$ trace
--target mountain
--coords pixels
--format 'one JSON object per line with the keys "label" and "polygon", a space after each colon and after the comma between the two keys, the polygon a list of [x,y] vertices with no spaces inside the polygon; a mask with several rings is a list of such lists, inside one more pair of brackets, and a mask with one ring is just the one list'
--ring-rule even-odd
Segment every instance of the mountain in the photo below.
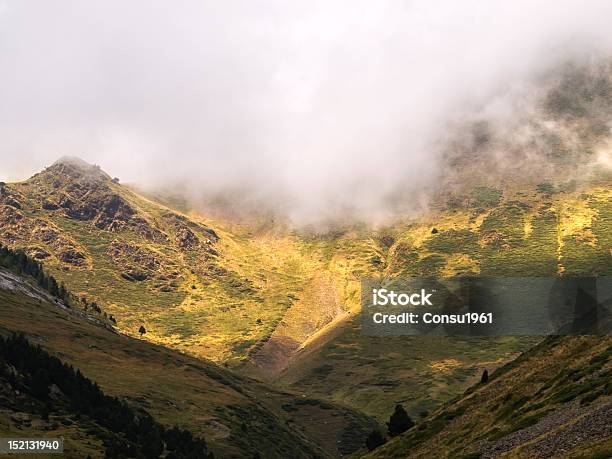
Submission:
{"label": "mountain", "polygon": [[532,276],[610,274],[611,219],[610,190],[606,177],[568,184],[561,181],[539,183],[509,190],[482,184],[452,195],[441,194],[426,217],[399,220],[384,228],[350,226],[323,233],[290,230],[277,223],[250,227],[173,210],[125,187],[98,168],[73,159],[63,159],[24,182],[3,185],[0,196],[0,241],[14,248],[24,248],[78,296],[97,303],[117,320],[118,330],[137,337],[140,325],[145,324],[147,340],[232,366],[237,371],[290,389],[348,404],[384,421],[397,402],[404,403],[413,416],[436,407],[476,381],[483,368],[495,369],[537,342],[534,338],[379,338],[362,336],[358,317],[360,278],[370,276],[471,275]]}
{"label": "mountain", "polygon": [[[290,253],[282,257],[271,251],[284,243],[283,239],[253,244],[246,235],[216,231],[199,217],[182,214],[133,192],[95,166],[73,158],[64,158],[22,183],[2,184],[0,191],[0,218],[1,242],[13,248],[22,248],[35,259],[39,260],[78,295],[103,305],[118,321],[118,328],[135,337],[141,324],[147,324],[147,339],[219,361],[244,357],[250,344],[263,339],[290,304],[300,278],[300,266]],[[267,264],[267,271],[263,273],[248,263],[252,258]]]}
{"label": "mountain", "polygon": [[[167,457],[213,459],[203,439],[194,438],[190,432],[176,427],[165,428],[158,423],[144,410],[136,410],[116,397],[108,396],[94,383],[77,370],[51,355],[40,347],[31,343],[22,335],[17,334],[6,338],[0,337],[0,403],[4,409],[2,415],[5,434],[40,436],[41,432],[60,433],[67,444],[61,446],[64,457],[98,456],[105,450],[105,457],[157,457],[163,454]],[[49,445],[57,444],[54,439],[45,439]]]}
{"label": "mountain", "polygon": [[[352,273],[353,298],[356,311],[358,279],[376,272],[389,276],[443,276],[466,275],[508,276],[608,275],[612,273],[611,241],[612,231],[612,201],[609,187],[590,186],[572,191],[538,191],[537,187],[514,193],[492,188],[479,187],[466,197],[467,204],[455,209],[443,208],[417,223],[385,229],[371,238],[369,261],[358,261],[354,249],[343,253],[343,245],[355,244],[349,234],[333,242],[335,250],[329,264],[346,263],[345,270]],[[391,413],[396,403],[403,403],[414,418],[461,392],[470,384],[477,381],[484,368],[493,369],[538,342],[538,337],[369,337],[362,334],[359,314],[354,314],[328,336],[315,337],[311,344],[298,350],[290,367],[279,375],[279,384],[326,398],[345,402],[383,420]]]}
{"label": "mountain", "polygon": [[[295,349],[290,364],[280,371],[276,383],[326,398],[346,402],[382,420],[388,417],[396,403],[402,403],[415,418],[453,397],[478,380],[484,368],[493,369],[535,344],[538,338],[364,337],[359,317],[359,278],[376,275],[408,277],[431,276],[608,276],[612,274],[612,202],[610,166],[610,114],[612,110],[612,67],[609,61],[566,65],[544,79],[522,116],[499,123],[485,117],[461,122],[448,136],[439,187],[427,214],[398,221],[376,231],[352,229],[343,233],[308,240],[308,248],[325,260],[320,272],[333,272],[341,303],[348,305],[353,314],[342,316],[329,328],[323,328]],[[273,346],[271,352],[254,354],[265,363],[276,353]]]}
{"label": "mountain", "polygon": [[[378,424],[367,417],[351,409],[291,392],[279,390],[251,379],[239,376],[206,360],[199,360],[144,340],[123,335],[80,309],[69,307],[27,279],[0,267],[0,336],[9,337],[13,333],[23,333],[29,340],[76,369],[99,386],[107,395],[119,398],[135,410],[146,410],[156,421],[167,428],[177,425],[206,440],[217,457],[244,457],[259,452],[262,457],[335,457],[361,448],[363,436]],[[47,414],[43,417],[41,402],[31,395],[22,400],[6,393],[8,383],[0,378],[1,430],[3,435],[64,435],[72,457],[82,457],[87,454],[102,458],[104,449],[100,445],[109,429],[66,409],[60,398],[47,404]]]}
{"label": "mountain", "polygon": [[545,458],[551,457],[594,458],[610,457],[612,453],[612,429],[610,422],[612,415],[612,337],[550,337],[512,362],[499,368],[486,383],[476,384],[460,396],[444,405],[407,432],[376,449],[364,457],[381,458],[408,458],[431,457],[431,452],[436,451],[436,457],[463,458],[516,457]]}
{"label": "mountain", "polygon": [[[450,401],[478,382],[484,368],[492,373],[539,343],[539,337],[372,337],[363,335],[359,316],[361,279],[369,277],[540,276],[610,276],[612,269],[612,193],[609,160],[612,73],[608,64],[569,66],[549,79],[528,112],[509,124],[470,119],[449,133],[439,186],[432,195],[427,214],[400,215],[383,226],[339,222],[323,230],[290,227],[281,220],[264,218],[237,223],[219,215],[203,215],[184,202],[141,193],[82,160],[65,157],[24,182],[0,184],[0,242],[42,262],[46,271],[77,297],[66,317],[76,317],[89,327],[72,335],[53,322],[57,305],[11,297],[5,318],[11,329],[46,338],[50,352],[66,357],[108,393],[135,401],[163,424],[181,423],[196,435],[203,432],[213,451],[232,456],[257,443],[267,454],[282,456],[293,442],[304,457],[351,451],[363,444],[367,427],[386,421],[398,402],[404,405],[411,417],[435,420]],[[573,365],[571,357],[577,337],[554,340],[548,370]],[[192,390],[185,393],[169,378],[156,381],[170,369]],[[243,434],[241,419],[257,416],[266,421]],[[525,371],[506,387],[509,394],[516,384],[529,383],[527,367],[520,365]],[[412,454],[398,439],[381,450]],[[472,443],[458,439],[456,449],[470,454]],[[494,423],[505,436],[513,423],[500,420]],[[281,432],[282,440],[272,442],[272,429]],[[590,369],[589,360],[578,358],[579,366]],[[544,403],[552,409],[563,408],[556,402]],[[492,404],[489,409],[502,412],[504,406]],[[607,340],[592,339],[594,349]],[[493,383],[473,390],[494,390]],[[589,387],[589,394],[599,393],[599,386]],[[113,365],[101,364],[110,354]]]}

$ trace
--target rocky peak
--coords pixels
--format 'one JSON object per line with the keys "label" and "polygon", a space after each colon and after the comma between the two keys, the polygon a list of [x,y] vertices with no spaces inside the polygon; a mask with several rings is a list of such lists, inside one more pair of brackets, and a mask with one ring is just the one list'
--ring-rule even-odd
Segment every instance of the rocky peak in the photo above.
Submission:
{"label": "rocky peak", "polygon": [[90,164],[80,158],[71,156],[63,156],[46,169],[40,174],[55,175],[62,175],[70,177],[74,179],[103,180],[110,180],[110,176],[107,174],[97,165]]}
{"label": "rocky peak", "polygon": [[63,156],[53,163],[53,165],[66,165],[80,168],[85,170],[90,169],[96,166],[89,163],[78,157],[74,156],[70,156],[66,155],[68,156]]}
{"label": "rocky peak", "polygon": [[24,189],[28,189],[31,194],[44,210],[62,213],[69,218],[79,220],[93,222],[98,228],[116,231],[121,229],[131,221],[137,212],[117,190],[113,185],[110,176],[101,170],[99,166],[90,164],[79,158],[71,157],[63,157],[41,172],[30,178],[26,183]]}

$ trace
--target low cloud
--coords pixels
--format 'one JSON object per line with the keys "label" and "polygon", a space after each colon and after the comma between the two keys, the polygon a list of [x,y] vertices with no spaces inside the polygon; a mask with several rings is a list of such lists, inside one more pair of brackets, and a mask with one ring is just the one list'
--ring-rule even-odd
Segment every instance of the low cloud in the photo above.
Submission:
{"label": "low cloud", "polygon": [[104,2],[0,0],[0,175],[5,179],[23,179],[63,155],[79,156],[130,182],[152,188],[182,186],[193,198],[275,210],[299,222],[315,222],[343,215],[378,220],[397,211],[407,212],[425,206],[430,188],[442,176],[441,157],[447,148],[449,122],[484,114],[498,120],[516,117],[515,97],[527,99],[541,77],[562,63],[592,55],[609,55],[612,48],[612,3],[605,1],[430,2],[422,1],[326,1],[302,2],[260,1]]}

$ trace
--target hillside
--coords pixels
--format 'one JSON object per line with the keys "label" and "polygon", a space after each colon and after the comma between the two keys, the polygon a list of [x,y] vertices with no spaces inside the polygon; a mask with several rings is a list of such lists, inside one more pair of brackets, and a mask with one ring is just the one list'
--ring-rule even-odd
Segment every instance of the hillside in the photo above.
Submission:
{"label": "hillside", "polygon": [[[612,274],[612,179],[609,168],[610,146],[609,114],[612,109],[612,75],[609,62],[585,65],[569,65],[563,68],[539,90],[535,105],[516,125],[500,126],[486,119],[463,122],[450,134],[440,187],[426,215],[397,221],[379,230],[345,231],[332,237],[311,238],[305,243],[309,251],[319,254],[324,263],[323,272],[334,272],[339,297],[354,313],[359,310],[359,279],[373,275],[396,276],[607,276]],[[474,338],[364,337],[358,318],[353,314],[342,318],[339,327],[316,334],[295,352],[290,367],[279,375],[279,383],[323,397],[345,401],[382,420],[388,417],[396,403],[403,403],[414,418],[456,395],[475,382],[484,368],[491,370],[537,342],[538,338]]]}
{"label": "hillside", "polygon": [[[317,248],[329,247],[329,269],[334,270],[338,264],[344,264],[348,283],[354,289],[346,296],[353,299],[353,308],[357,310],[359,278],[376,272],[389,276],[442,276],[465,275],[516,276],[610,275],[612,268],[611,254],[612,216],[611,192],[603,186],[570,191],[539,191],[536,187],[513,194],[489,187],[476,188],[466,199],[467,204],[454,209],[442,208],[425,220],[402,227],[387,228],[371,236],[368,258],[358,260],[353,249],[343,251],[343,246],[355,247],[355,239],[350,234],[332,242],[318,240],[312,243]],[[334,331],[333,339],[321,337],[309,347],[299,350],[291,367],[280,375],[280,383],[324,397],[344,401],[382,419],[389,415],[395,403],[403,403],[414,417],[464,390],[467,384],[475,382],[484,368],[491,370],[537,342],[538,338],[390,337],[380,338],[363,336],[360,331],[360,318],[354,314],[355,318],[346,321],[346,326]]]}
{"label": "hillside", "polygon": [[146,324],[148,340],[172,346],[192,354],[220,361],[246,357],[249,347],[268,335],[294,300],[308,266],[294,248],[290,236],[251,239],[247,231],[237,234],[213,229],[198,217],[184,215],[136,194],[96,167],[74,158],[64,158],[24,182],[0,185],[0,242],[14,248],[21,248],[41,262],[77,295],[100,304],[117,319],[118,327],[124,332],[135,336],[141,324]]}
{"label": "hillside", "polygon": [[485,384],[477,384],[455,399],[441,407],[406,433],[392,440],[364,457],[383,458],[431,457],[431,451],[436,451],[436,457],[468,458],[512,457],[547,458],[551,457],[594,458],[610,457],[612,449],[612,339],[608,337],[550,337],[512,362],[498,369]]}
{"label": "hillside", "polygon": [[[97,384],[108,395],[118,397],[137,409],[145,409],[157,421],[168,428],[177,425],[205,438],[216,457],[241,457],[259,451],[262,457],[334,457],[361,447],[363,437],[376,423],[362,414],[340,406],[290,392],[278,390],[253,380],[239,376],[204,360],[198,360],[154,344],[120,334],[80,310],[68,308],[22,278],[3,269],[0,273],[0,331],[4,337],[13,332],[24,333],[29,340],[78,369]],[[3,433],[15,432],[24,433],[43,429],[46,434],[66,434],[77,458],[99,449],[100,438],[90,434],[83,437],[82,430],[90,431],[86,420],[75,422],[74,416],[68,416],[70,423],[61,423],[66,418],[61,409],[49,413],[50,419],[58,418],[52,429],[46,422],[39,422],[40,413],[33,411],[27,401],[21,405],[11,397],[3,402],[0,425]]]}
{"label": "hillside", "polygon": [[31,343],[21,335],[12,335],[6,338],[0,336],[0,394],[4,432],[13,436],[24,435],[40,438],[41,431],[52,431],[66,441],[66,446],[62,448],[64,457],[100,456],[103,450],[107,458],[136,457],[156,457],[162,455],[174,458],[213,459],[204,440],[194,438],[190,432],[176,427],[165,428],[159,424],[142,408],[137,411],[117,398],[104,394],[97,385],[70,366]]}
{"label": "hillside", "polygon": [[362,226],[341,227],[325,234],[290,230],[277,223],[265,223],[252,227],[181,213],[133,192],[97,168],[72,159],[63,159],[25,182],[3,185],[0,210],[1,242],[26,249],[78,295],[99,304],[117,319],[117,329],[134,337],[143,323],[147,340],[230,365],[242,373],[278,383],[287,388],[350,405],[384,421],[397,402],[403,402],[413,416],[431,410],[475,382],[483,368],[494,369],[537,342],[534,338],[405,338],[380,339],[362,336],[358,317],[360,280],[363,276],[544,275],[609,275],[612,211],[607,177],[571,182],[542,182],[513,191],[482,185],[450,196],[440,195],[427,217],[404,220],[376,230]]}
{"label": "hillside", "polygon": [[[280,456],[293,442],[302,445],[305,458],[321,443],[327,454],[337,454],[338,440],[344,450],[363,445],[364,426],[387,420],[395,404],[402,403],[414,419],[425,417],[478,381],[483,369],[494,371],[541,341],[541,337],[367,337],[360,332],[360,282],[365,277],[542,276],[607,276],[612,274],[612,206],[609,115],[612,109],[612,72],[608,61],[565,66],[537,87],[535,100],[508,125],[494,119],[469,119],[450,127],[442,142],[444,153],[438,187],[433,189],[425,212],[398,216],[381,226],[340,219],[324,228],[292,226],[281,218],[267,218],[263,212],[251,220],[236,222],[219,213],[212,217],[184,200],[138,192],[95,166],[75,158],[63,158],[21,183],[0,183],[0,243],[25,251],[80,299],[69,315],[90,314],[93,302],[102,308],[95,320],[110,332],[91,365],[67,344],[73,339],[60,333],[50,350],[70,357],[112,395],[157,400],[149,410],[161,422],[178,422],[205,434],[213,449],[234,454],[258,437],[266,438],[266,428],[281,429],[286,440],[263,447]],[[165,371],[152,349],[233,382],[230,389],[211,376],[216,392],[192,396],[206,423],[189,425],[190,419],[201,419],[168,395],[179,391],[168,379],[155,395],[141,382]],[[114,350],[118,367],[147,365],[138,384],[109,380],[110,367],[99,366],[107,347]],[[235,430],[252,412],[272,421],[246,437]],[[25,312],[20,308],[6,328],[47,336],[24,322]],[[139,350],[126,356],[118,342],[138,336],[141,325],[147,329],[141,339],[128,341]],[[328,404],[345,413],[329,420]],[[8,304],[22,308],[23,299],[12,298]],[[234,405],[242,403],[250,407],[247,415]],[[186,374],[197,394],[203,390]],[[215,396],[219,405],[203,408]],[[339,409],[334,403],[346,405],[358,411]],[[44,307],[35,322],[48,316]],[[221,370],[209,361],[228,367]]]}

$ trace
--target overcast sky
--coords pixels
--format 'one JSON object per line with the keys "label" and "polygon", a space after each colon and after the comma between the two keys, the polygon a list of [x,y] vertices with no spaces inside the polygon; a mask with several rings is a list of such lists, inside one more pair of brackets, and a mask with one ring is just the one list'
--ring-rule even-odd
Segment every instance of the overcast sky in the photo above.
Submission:
{"label": "overcast sky", "polygon": [[431,146],[447,119],[489,105],[528,84],[532,77],[561,61],[592,52],[609,52],[612,44],[612,2],[606,0],[554,1],[257,1],[170,1],[0,0],[0,180],[23,179],[64,155],[77,155],[127,182],[158,186],[182,179],[197,193],[240,188],[246,195],[285,199],[297,216],[349,207],[365,212],[378,208],[398,184],[412,183],[416,191],[435,179],[438,157]]}

